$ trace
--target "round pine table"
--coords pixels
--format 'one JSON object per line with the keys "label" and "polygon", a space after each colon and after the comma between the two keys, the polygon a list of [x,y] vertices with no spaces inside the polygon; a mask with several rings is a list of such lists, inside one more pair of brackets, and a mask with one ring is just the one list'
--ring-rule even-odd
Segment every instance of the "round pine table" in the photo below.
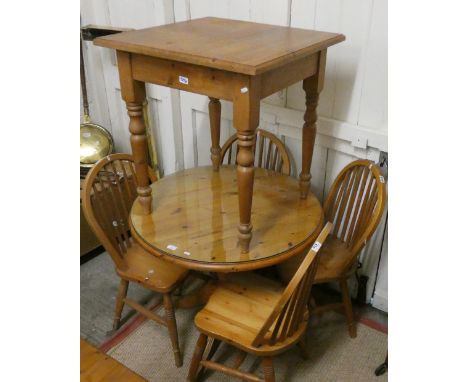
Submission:
{"label": "round pine table", "polygon": [[152,184],[152,214],[145,214],[140,203],[134,202],[130,215],[130,224],[132,235],[137,242],[150,253],[187,268],[206,272],[239,272],[267,267],[284,261],[292,256],[303,253],[308,250],[318,235],[323,224],[323,208],[315,195],[311,194],[305,199],[300,199],[297,182],[294,178],[260,168],[255,168],[255,177],[252,206],[252,216],[253,234],[249,252],[243,254],[238,242],[239,205],[236,166],[222,166],[216,173],[210,165],[186,170],[167,176]]}

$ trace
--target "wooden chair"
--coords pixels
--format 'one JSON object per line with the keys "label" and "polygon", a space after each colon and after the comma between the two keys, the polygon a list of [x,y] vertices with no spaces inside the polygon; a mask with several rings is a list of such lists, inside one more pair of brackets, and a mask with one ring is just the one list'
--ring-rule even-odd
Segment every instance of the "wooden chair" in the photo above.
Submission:
{"label": "wooden chair", "polygon": [[[356,270],[358,255],[377,228],[385,208],[386,200],[386,191],[384,179],[380,172],[378,165],[368,160],[356,160],[345,167],[339,174],[332,185],[324,204],[325,219],[333,223],[334,228],[329,239],[322,249],[317,273],[313,285],[331,282],[338,282],[342,293],[342,302],[318,307],[311,312],[317,314],[334,309],[345,309],[349,333],[352,338],[356,337],[356,327],[353,319],[352,304],[349,293],[347,281]],[[288,281],[301,260],[299,257],[278,265],[278,272],[284,281]]]}
{"label": "wooden chair", "polygon": [[[92,229],[114,262],[117,273],[121,279],[117,300],[113,327],[115,331],[119,326],[123,307],[125,303],[150,319],[168,328],[174,354],[176,366],[181,367],[182,359],[179,347],[177,329],[171,294],[184,280],[188,274],[187,270],[153,256],[140,247],[129,235],[129,224],[128,219],[131,207],[137,195],[134,162],[131,155],[123,154],[112,154],[100,160],[88,173],[84,183],[83,204],[84,215]],[[162,294],[166,317],[162,317],[134,301],[126,297],[129,281],[138,283],[151,290]],[[148,175],[151,182],[156,181],[156,176],[152,170],[148,168]]]}
{"label": "wooden chair", "polygon": [[[199,367],[223,372],[233,377],[248,381],[263,381],[254,374],[238,370],[248,353],[261,357],[265,382],[273,382],[275,378],[272,357],[285,351],[298,343],[305,357],[305,348],[304,335],[308,320],[308,300],[318,263],[316,254],[333,226],[328,222],[286,288],[274,281],[249,272],[230,274],[222,280],[210,298],[207,304],[195,317],[195,324],[200,332],[189,370],[188,381],[196,381]],[[238,348],[241,352],[231,368],[211,360],[221,340]],[[206,359],[202,360],[208,337],[214,340]]]}
{"label": "wooden chair", "polygon": [[[273,134],[267,131],[261,129],[257,129],[258,145],[255,141],[254,148],[254,156],[255,154],[254,166],[272,170],[286,175],[290,175],[291,167],[289,155],[284,143]],[[234,134],[225,142],[221,150],[221,158],[220,163],[223,163],[227,153],[227,164],[236,164],[237,153],[239,148],[237,144],[237,134]]]}

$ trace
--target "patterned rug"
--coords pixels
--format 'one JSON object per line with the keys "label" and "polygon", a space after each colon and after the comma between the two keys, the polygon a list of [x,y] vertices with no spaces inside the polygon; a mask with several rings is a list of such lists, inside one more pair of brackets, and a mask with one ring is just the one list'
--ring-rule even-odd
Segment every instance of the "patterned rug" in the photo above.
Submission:
{"label": "patterned rug", "polygon": [[[374,371],[386,358],[388,337],[384,329],[380,331],[378,326],[361,323],[357,325],[357,338],[353,339],[349,338],[344,316],[332,311],[311,321],[307,334],[307,341],[309,360],[305,361],[299,355],[299,351],[295,348],[273,359],[277,382],[316,381],[323,382],[388,381],[388,375],[375,376]],[[100,349],[149,381],[159,382],[185,381],[198,334],[193,324],[193,319],[197,310],[177,310],[176,317],[178,325],[180,346],[184,363],[180,369],[175,367],[169,338],[165,328],[138,316],[102,345]],[[236,349],[223,343],[216,352],[214,360],[228,364],[236,353]],[[253,372],[263,378],[262,369],[258,358],[248,356],[241,367],[242,370]],[[205,376],[204,381],[228,382],[235,379],[221,373],[209,371]]]}

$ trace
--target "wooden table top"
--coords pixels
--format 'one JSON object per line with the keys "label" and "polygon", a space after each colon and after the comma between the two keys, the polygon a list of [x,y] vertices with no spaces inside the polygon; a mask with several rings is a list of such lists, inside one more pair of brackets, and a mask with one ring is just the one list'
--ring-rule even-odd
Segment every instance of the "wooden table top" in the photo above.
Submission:
{"label": "wooden table top", "polygon": [[256,75],[294,61],[319,51],[344,40],[344,35],[339,34],[241,21],[209,17],[122,33],[96,38],[94,44],[123,51],[226,70],[251,75]]}
{"label": "wooden table top", "polygon": [[230,272],[261,268],[281,262],[290,257],[309,249],[318,234],[323,223],[323,212],[320,203],[314,195],[310,194],[307,199],[300,199],[296,179],[259,168],[255,168],[255,176],[252,213],[253,234],[249,253],[241,253],[238,241],[238,191],[235,166],[223,166],[215,173],[211,166],[194,168],[170,175],[152,184],[152,214],[143,215],[140,203],[134,202],[130,216],[132,234],[136,241],[151,253],[188,268],[207,271]]}

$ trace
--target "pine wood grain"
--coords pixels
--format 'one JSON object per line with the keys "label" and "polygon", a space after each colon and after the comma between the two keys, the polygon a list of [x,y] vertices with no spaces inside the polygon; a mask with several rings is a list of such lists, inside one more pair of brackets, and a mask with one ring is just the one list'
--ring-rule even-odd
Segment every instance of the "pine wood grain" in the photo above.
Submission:
{"label": "pine wood grain", "polygon": [[116,270],[119,275],[125,279],[141,283],[146,287],[158,292],[162,293],[170,291],[183,280],[185,279],[188,273],[187,269],[181,267],[177,267],[172,264],[152,255],[136,244],[127,251],[125,258],[127,268],[123,270],[117,268]]}
{"label": "pine wood grain", "polygon": [[237,240],[238,209],[236,171],[236,167],[222,165],[219,172],[213,172],[211,166],[190,169],[165,177],[151,186],[154,193],[152,215],[144,215],[139,204],[135,203],[131,212],[131,226],[134,238],[147,250],[153,254],[193,269],[231,272],[259,268],[278,263],[289,257],[307,250],[318,235],[323,219],[322,209],[317,198],[313,194],[304,200],[298,197],[296,182],[293,178],[263,169],[255,169],[254,201],[252,213],[252,221],[256,228],[249,253],[242,253]]}
{"label": "pine wood grain", "polygon": [[[182,363],[182,358],[178,343],[177,328],[170,294],[188,275],[188,270],[153,256],[143,248],[138,245],[129,234],[129,225],[128,218],[132,204],[137,204],[145,211],[152,206],[135,200],[139,195],[137,185],[137,179],[145,178],[146,185],[156,180],[156,176],[152,170],[146,166],[145,161],[137,166],[132,156],[128,154],[111,154],[97,162],[87,174],[83,187],[83,209],[89,224],[115,263],[117,273],[121,279],[119,290],[116,300],[116,307],[113,326],[114,330],[119,328],[122,310],[125,303],[155,322],[167,326],[172,345],[176,366],[180,367]],[[165,314],[164,318],[152,312],[145,307],[127,298],[128,285],[130,281],[136,282],[149,289],[163,294]]]}
{"label": "pine wood grain", "polygon": [[[338,305],[345,310],[348,324],[350,337],[356,337],[356,329],[353,318],[352,305],[347,284],[348,278],[352,276],[357,266],[357,257],[378,226],[386,205],[386,192],[385,181],[380,172],[378,165],[368,160],[356,160],[344,167],[333,182],[324,204],[324,209],[327,220],[334,223],[334,227],[331,237],[323,247],[314,284],[338,281],[342,294],[342,303]],[[287,282],[292,276],[301,262],[303,256],[299,255],[278,265],[277,269],[283,281]],[[336,303],[314,309],[315,313],[321,313],[331,309],[336,309]]]}
{"label": "pine wood grain", "polygon": [[[201,333],[192,359],[188,377],[188,381],[195,381],[199,367],[216,370],[246,381],[257,381],[274,382],[275,378],[272,356],[282,353],[298,343],[304,349],[304,335],[308,320],[308,301],[312,284],[318,263],[318,252],[332,229],[332,224],[327,222],[290,282],[285,288],[277,282],[250,272],[230,274],[223,278],[205,306],[195,317],[195,324]],[[245,357],[241,355],[231,367],[212,361],[209,357],[202,359],[208,338],[226,342],[243,351],[261,357],[264,374],[263,380],[253,374],[239,369]]]}
{"label": "pine wood grain", "polygon": [[[289,154],[285,145],[280,139],[273,134],[263,129],[257,129],[257,132],[253,149],[254,161],[255,167],[269,169],[286,175],[290,175],[291,169]],[[237,134],[233,134],[223,145],[220,154],[220,162],[226,164],[236,164],[236,159],[239,148],[237,144],[238,139]]]}
{"label": "pine wood grain", "polygon": [[80,338],[80,381],[83,382],[119,381],[134,382],[143,382],[146,380],[127,368],[109,356],[102,353],[97,349],[85,341]]}
{"label": "pine wood grain", "polygon": [[95,44],[101,46],[129,52],[183,62],[252,75],[258,74],[271,70],[319,51],[344,40],[344,36],[340,34],[277,26],[243,21],[207,17],[189,21],[133,31],[124,32],[119,34],[97,38]]}
{"label": "pine wood grain", "polygon": [[[238,188],[238,212],[237,239],[242,253],[249,253],[253,227],[252,221],[253,189],[254,180],[253,153],[256,130],[259,124],[260,100],[270,94],[303,78],[307,95],[307,107],[303,140],[303,155],[300,188],[302,199],[307,197],[311,176],[310,171],[315,133],[316,108],[319,93],[323,86],[323,78],[327,48],[344,40],[344,36],[340,34],[307,30],[241,21],[209,17],[97,38],[95,44],[117,50],[122,97],[126,101],[130,122],[132,148],[137,164],[139,200],[144,213],[151,214],[151,189],[140,175],[147,161],[145,140],[141,133],[144,127],[141,116],[141,105],[144,94],[144,83],[148,82],[205,95],[217,99],[225,99],[233,102],[233,125],[237,132],[239,150],[236,156]],[[220,124],[213,118],[212,129],[212,147],[217,155]],[[218,111],[211,110],[214,117]],[[214,171],[218,170],[215,162]]]}

